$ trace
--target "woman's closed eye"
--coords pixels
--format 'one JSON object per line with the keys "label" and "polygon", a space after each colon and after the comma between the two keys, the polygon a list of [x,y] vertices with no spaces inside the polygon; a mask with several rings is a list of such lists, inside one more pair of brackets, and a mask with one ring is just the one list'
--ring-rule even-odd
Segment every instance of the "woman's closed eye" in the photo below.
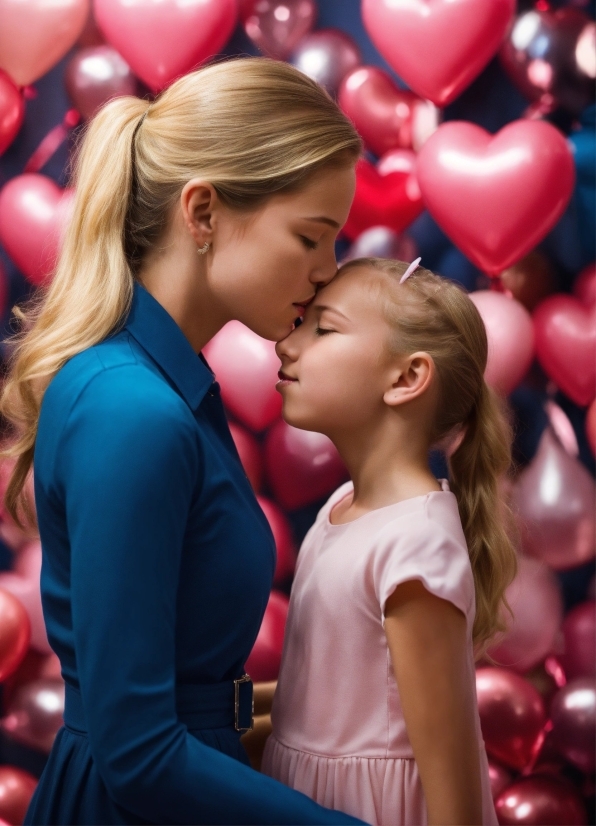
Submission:
{"label": "woman's closed eye", "polygon": [[318,246],[318,241],[314,241],[311,239],[305,236],[300,235],[300,237],[303,243],[307,248],[311,250],[315,250]]}

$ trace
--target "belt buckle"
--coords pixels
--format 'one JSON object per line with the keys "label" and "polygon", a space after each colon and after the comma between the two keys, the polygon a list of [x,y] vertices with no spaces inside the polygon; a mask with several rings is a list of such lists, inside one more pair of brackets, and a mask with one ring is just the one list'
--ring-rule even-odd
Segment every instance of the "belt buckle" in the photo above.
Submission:
{"label": "belt buckle", "polygon": [[[234,701],[235,723],[235,730],[243,732],[248,731],[252,731],[254,727],[254,697],[252,680],[249,675],[245,673],[241,678],[234,680]],[[244,694],[245,697],[248,691],[250,691],[251,705],[250,726],[240,724],[248,721],[248,714],[245,719],[241,719],[242,715],[241,702]]]}

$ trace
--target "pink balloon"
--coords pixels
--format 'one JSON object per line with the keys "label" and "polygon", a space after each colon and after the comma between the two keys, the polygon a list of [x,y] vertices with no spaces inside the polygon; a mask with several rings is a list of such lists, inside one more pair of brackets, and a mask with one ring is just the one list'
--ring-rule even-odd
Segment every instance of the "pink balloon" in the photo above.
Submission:
{"label": "pink balloon", "polygon": [[7,309],[7,305],[9,298],[10,286],[8,278],[3,264],[0,261],[0,316],[3,316]]}
{"label": "pink balloon", "polygon": [[9,255],[30,282],[39,287],[52,273],[57,259],[62,234],[70,217],[73,203],[74,189],[61,190],[51,179],[39,174],[23,174],[11,179],[0,191],[0,240]]}
{"label": "pink balloon", "polygon": [[12,738],[22,744],[46,753],[50,751],[56,735],[63,723],[65,685],[62,679],[46,679],[35,680],[19,687],[12,698],[6,714],[0,723],[2,730]]}
{"label": "pink balloon", "polygon": [[296,550],[290,525],[285,515],[275,503],[263,497],[258,497],[258,501],[267,518],[275,540],[277,555],[276,567],[274,577],[274,586],[279,584],[293,575],[296,562]]}
{"label": "pink balloon", "polygon": [[592,598],[573,607],[565,617],[562,627],[563,645],[563,652],[557,656],[568,680],[572,680],[577,677],[592,676],[596,675],[596,602]]}
{"label": "pink balloon", "polygon": [[10,77],[4,72],[0,70],[0,155],[4,152],[13,141],[21,128],[24,118],[25,111],[24,98]]}
{"label": "pink balloon", "polygon": [[29,804],[37,785],[38,779],[28,772],[11,765],[0,765],[0,816],[5,823],[14,826],[18,826],[23,823]]}
{"label": "pink balloon", "polygon": [[590,307],[583,304],[576,298],[565,294],[559,294],[548,297],[538,305],[533,315],[535,332],[537,357],[545,372],[560,388],[571,399],[580,406],[586,406],[592,402],[596,396],[596,362],[594,355],[596,348],[596,305]]}
{"label": "pink balloon", "polygon": [[513,298],[495,291],[485,290],[470,293],[470,298],[476,306],[485,324],[488,341],[488,358],[485,376],[487,383],[501,394],[508,395],[524,378],[532,362],[534,353],[534,336],[531,316],[522,304]]}
{"label": "pink balloon", "polygon": [[282,400],[275,388],[281,363],[275,352],[275,343],[262,338],[239,322],[234,320],[225,325],[208,344],[204,351],[220,385],[223,402],[232,414],[242,423],[251,429],[258,432],[269,426],[281,414]]}
{"label": "pink balloon", "polygon": [[418,248],[413,238],[405,234],[399,234],[384,226],[375,226],[366,230],[359,235],[343,257],[342,262],[362,257],[374,257],[391,258],[406,261],[411,261],[418,257]]}
{"label": "pink balloon", "polygon": [[563,604],[558,580],[554,574],[545,564],[534,559],[521,556],[518,561],[518,574],[507,589],[506,596],[515,617],[512,622],[508,612],[503,611],[503,618],[510,626],[509,630],[498,644],[492,646],[487,653],[501,666],[510,667],[522,673],[541,662],[552,649],[563,618]]}
{"label": "pink balloon", "polygon": [[596,684],[593,676],[576,678],[559,690],[551,702],[552,733],[553,743],[563,757],[586,773],[593,773],[595,769],[596,741]]}
{"label": "pink balloon", "polygon": [[572,154],[565,137],[552,125],[544,121],[519,120],[509,123],[494,136],[472,123],[454,121],[442,124],[423,146],[418,157],[417,176],[424,201],[431,214],[449,237],[473,263],[490,275],[497,275],[534,248],[560,218],[572,194],[575,176]]}
{"label": "pink balloon", "polygon": [[583,304],[588,307],[594,307],[596,304],[596,263],[591,263],[580,272],[575,280],[573,287],[573,293],[579,300]]}
{"label": "pink balloon", "polygon": [[413,149],[417,151],[439,124],[439,110],[431,103],[406,90],[400,89],[387,72],[373,66],[362,66],[349,73],[342,82],[338,100],[343,111],[350,117],[370,150],[379,157],[394,149]]}
{"label": "pink balloon", "polygon": [[489,777],[491,788],[491,793],[494,801],[497,798],[503,789],[510,785],[512,778],[512,774],[509,770],[497,763],[491,760],[488,761],[489,773]]}
{"label": "pink balloon", "polygon": [[0,577],[0,587],[10,593],[19,600],[27,612],[31,626],[31,646],[43,654],[50,654],[52,650],[48,641],[43,614],[40,589],[39,575],[26,577],[10,572],[1,572]]}
{"label": "pink balloon", "polygon": [[276,680],[278,676],[282,653],[285,628],[287,618],[289,601],[285,595],[273,590],[270,595],[268,603],[257,639],[245,666],[246,671],[251,677],[254,682]]}
{"label": "pink balloon", "polygon": [[245,31],[250,40],[267,56],[283,60],[287,59],[305,35],[311,31],[315,23],[317,15],[317,7],[314,0],[251,0],[241,6],[241,16]]}
{"label": "pink balloon", "polygon": [[293,54],[291,62],[298,69],[325,88],[329,94],[336,96],[343,78],[356,67],[360,65],[362,60],[360,50],[357,43],[345,32],[339,29],[331,27],[314,31],[304,37]]}
{"label": "pink balloon", "polygon": [[257,492],[261,490],[263,471],[263,461],[259,444],[253,436],[246,430],[240,426],[234,423],[229,424],[231,434],[240,458],[242,465],[254,491]]}
{"label": "pink balloon", "polygon": [[596,398],[589,407],[587,413],[585,426],[586,428],[586,434],[592,451],[596,456]]}
{"label": "pink balloon", "polygon": [[108,41],[124,58],[136,76],[140,78],[154,91],[159,91],[221,50],[234,30],[237,16],[237,5],[235,0],[163,0],[157,3],[152,0],[138,0],[132,3],[125,0],[95,0],[95,14],[98,25]]}
{"label": "pink balloon", "polygon": [[586,811],[579,791],[568,781],[562,778],[537,775],[520,778],[502,792],[495,802],[495,807],[499,824],[503,826],[515,826],[525,824],[532,826],[583,826],[588,823]]}
{"label": "pink balloon", "polygon": [[12,572],[26,579],[35,581],[39,580],[41,572],[42,556],[42,549],[40,540],[33,540],[26,543],[20,550],[15,559]]}
{"label": "pink balloon", "polygon": [[43,75],[59,61],[74,44],[81,33],[85,24],[90,7],[90,0],[62,0],[58,3],[49,3],[44,0],[0,0],[0,67],[6,71],[18,86],[26,86],[31,84]]}
{"label": "pink balloon", "polygon": [[90,119],[100,107],[113,98],[124,95],[136,95],[138,91],[138,83],[127,64],[116,50],[106,44],[81,49],[74,54],[65,69],[65,84],[68,95],[84,119]]}
{"label": "pink balloon", "polygon": [[0,586],[0,682],[12,675],[19,667],[26,655],[30,640],[30,623],[24,604],[6,589]]}
{"label": "pink balloon", "polygon": [[498,49],[515,10],[515,0],[362,0],[362,13],[364,24],[374,44],[395,71],[414,92],[442,107],[453,101],[483,69]]}
{"label": "pink balloon", "polygon": [[268,479],[277,500],[284,508],[295,509],[314,502],[332,492],[347,476],[345,467],[333,443],[324,434],[296,429],[280,419],[271,429],[267,435],[265,446],[265,463]]}
{"label": "pink balloon", "polygon": [[575,457],[579,456],[579,447],[573,426],[568,417],[561,407],[550,399],[545,403],[544,407],[550,426],[561,444],[569,455]]}
{"label": "pink balloon", "polygon": [[582,464],[567,454],[550,429],[546,428],[542,435],[536,454],[531,462],[522,472],[514,485],[513,504],[517,512],[521,529],[523,546],[526,553],[543,560],[552,568],[562,570],[574,567],[589,561],[595,554],[595,499],[596,489],[593,478]]}

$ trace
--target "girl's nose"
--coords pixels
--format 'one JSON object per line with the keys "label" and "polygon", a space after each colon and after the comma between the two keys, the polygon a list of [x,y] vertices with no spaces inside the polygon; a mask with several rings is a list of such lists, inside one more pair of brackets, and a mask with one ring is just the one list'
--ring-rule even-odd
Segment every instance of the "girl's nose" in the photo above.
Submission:
{"label": "girl's nose", "polygon": [[283,362],[294,361],[298,358],[299,338],[300,326],[298,326],[283,339],[277,342],[275,346],[275,350],[278,357]]}

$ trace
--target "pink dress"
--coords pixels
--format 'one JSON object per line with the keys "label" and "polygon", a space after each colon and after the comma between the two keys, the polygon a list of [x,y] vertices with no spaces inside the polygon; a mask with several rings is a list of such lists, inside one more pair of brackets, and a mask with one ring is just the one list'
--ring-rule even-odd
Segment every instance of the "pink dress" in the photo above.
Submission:
{"label": "pink dress", "polygon": [[[419,578],[430,592],[455,604],[466,615],[469,641],[468,678],[476,684],[471,634],[475,612],[474,581],[456,500],[445,479],[441,481],[442,490],[412,498],[370,512],[347,524],[332,525],[328,517],[333,506],[354,490],[350,482],[339,488],[322,508],[301,547],[292,592],[281,669],[272,711],[273,733],[267,742],[261,770],[327,806],[354,815],[376,826],[427,826],[427,814],[422,785],[407,732],[384,630],[383,607],[399,582]],[[475,714],[481,765],[484,826],[498,826],[490,788],[488,765],[477,708]]]}

